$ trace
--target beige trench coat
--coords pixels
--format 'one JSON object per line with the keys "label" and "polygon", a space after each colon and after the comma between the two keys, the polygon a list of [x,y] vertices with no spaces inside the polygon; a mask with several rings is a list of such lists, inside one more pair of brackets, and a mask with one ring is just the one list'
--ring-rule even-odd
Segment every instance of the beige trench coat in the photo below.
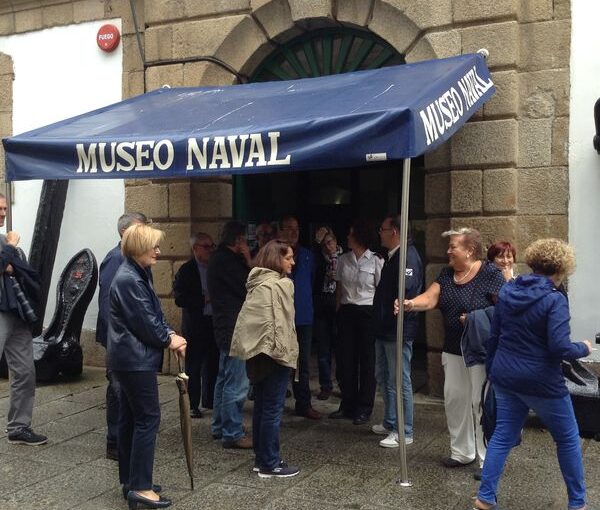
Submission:
{"label": "beige trench coat", "polygon": [[261,353],[266,354],[279,364],[291,368],[296,368],[298,353],[298,346],[295,327],[294,294],[294,284],[289,278],[283,277],[277,272],[269,269],[256,267],[251,270],[246,284],[247,296],[237,320],[230,348],[230,356],[245,360],[252,358]]}

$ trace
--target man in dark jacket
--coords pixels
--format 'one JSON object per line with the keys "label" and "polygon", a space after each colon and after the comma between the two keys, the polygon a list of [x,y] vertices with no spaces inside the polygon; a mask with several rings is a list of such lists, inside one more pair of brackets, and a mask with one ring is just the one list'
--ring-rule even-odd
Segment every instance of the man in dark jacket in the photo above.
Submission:
{"label": "man in dark jacket", "polygon": [[[107,343],[110,308],[110,298],[109,293],[111,284],[117,271],[124,259],[121,250],[121,241],[109,251],[100,265],[99,276],[98,315],[96,329],[96,341],[106,349]],[[118,460],[118,429],[119,405],[118,396],[119,392],[118,383],[107,368],[106,375],[108,383],[106,394],[107,447],[106,448],[106,458],[113,460]],[[119,236],[122,237],[126,229],[133,224],[140,223],[148,223],[145,214],[135,212],[123,214],[118,220],[117,224]]]}
{"label": "man in dark jacket", "polygon": [[313,283],[315,271],[315,265],[313,253],[308,249],[298,244],[300,232],[298,220],[294,216],[288,215],[280,219],[278,237],[292,246],[295,264],[290,277],[294,282],[295,323],[299,347],[298,370],[298,376],[293,385],[295,401],[295,413],[300,416],[317,420],[321,418],[321,414],[312,407],[309,382],[310,376],[309,369],[311,349],[313,317],[314,313],[313,306]]}
{"label": "man in dark jacket", "polygon": [[207,276],[208,264],[215,247],[210,234],[199,232],[191,237],[190,243],[193,256],[190,260],[183,264],[175,276],[173,291],[176,305],[183,309],[182,320],[182,332],[188,343],[186,351],[185,364],[186,373],[189,377],[189,390],[191,413],[191,418],[202,418],[202,413],[199,408],[201,399],[203,407],[212,409],[215,383],[218,371],[219,359],[219,351],[215,343],[212,320],[212,304],[209,296]]}
{"label": "man in dark jacket", "polygon": [[[384,401],[384,422],[371,427],[374,433],[388,436],[380,441],[380,446],[391,448],[398,447],[398,425],[396,403],[396,351],[397,319],[393,312],[394,302],[398,297],[400,232],[400,217],[390,214],[383,221],[379,229],[382,246],[388,250],[388,257],[383,267],[380,281],[376,289],[373,305],[376,342],[376,379],[381,388]],[[411,378],[411,363],[413,343],[418,330],[418,317],[416,312],[406,312],[404,316],[403,343],[403,399],[405,442],[410,445],[413,441],[413,400]],[[421,260],[409,236],[407,248],[407,256],[405,280],[405,293],[407,300],[421,293],[423,281],[423,269]]]}
{"label": "man in dark jacket", "polygon": [[252,449],[252,439],[245,435],[242,418],[242,411],[249,385],[246,370],[245,361],[229,356],[231,340],[238,315],[246,297],[246,282],[249,271],[250,259],[250,252],[246,239],[246,226],[236,221],[230,221],[224,225],[219,246],[209,261],[207,277],[208,281],[208,291],[211,298],[215,340],[220,352],[219,369],[215,386],[211,427],[213,438],[222,440],[224,448],[233,448]]}
{"label": "man in dark jacket", "polygon": [[[31,428],[31,424],[35,393],[35,369],[33,355],[32,333],[29,326],[20,315],[11,282],[12,277],[19,277],[21,269],[35,280],[35,273],[28,265],[22,252],[17,247],[20,237],[18,233],[12,231],[0,236],[0,358],[4,352],[10,375],[10,400],[7,418],[8,443],[39,445],[47,443],[47,436],[35,433]],[[0,227],[4,225],[7,209],[7,202],[5,196],[0,194]],[[36,298],[40,296],[28,296]]]}

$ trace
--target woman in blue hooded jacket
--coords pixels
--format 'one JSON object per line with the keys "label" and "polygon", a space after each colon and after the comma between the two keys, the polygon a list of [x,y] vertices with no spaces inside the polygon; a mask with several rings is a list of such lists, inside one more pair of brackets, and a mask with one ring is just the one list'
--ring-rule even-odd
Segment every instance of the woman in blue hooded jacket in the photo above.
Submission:
{"label": "woman in blue hooded jacket", "polygon": [[497,406],[496,428],[488,446],[476,508],[485,510],[497,508],[496,497],[497,486],[510,450],[518,441],[529,410],[533,409],[548,428],[556,444],[560,468],[567,487],[569,510],[582,510],[586,508],[583,464],[577,423],[561,369],[561,360],[573,360],[589,355],[592,346],[589,341],[571,342],[568,304],[564,295],[557,289],[565,278],[573,272],[575,263],[574,251],[567,243],[556,239],[543,239],[535,242],[526,249],[525,260],[534,273],[521,276],[505,285],[499,293],[487,350],[487,371],[495,389]]}

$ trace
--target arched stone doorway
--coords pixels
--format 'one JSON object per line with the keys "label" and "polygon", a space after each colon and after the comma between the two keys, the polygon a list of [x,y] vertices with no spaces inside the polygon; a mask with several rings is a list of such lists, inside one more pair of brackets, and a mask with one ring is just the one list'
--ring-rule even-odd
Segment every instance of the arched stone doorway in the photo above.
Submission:
{"label": "arched stone doorway", "polygon": [[[401,162],[388,162],[378,165],[369,164],[362,167],[303,172],[233,176],[233,216],[249,224],[249,242],[254,243],[254,227],[263,222],[273,222],[285,214],[294,214],[299,220],[301,231],[301,243],[310,247],[315,231],[323,224],[330,226],[336,234],[340,244],[346,248],[346,236],[353,221],[359,218],[371,222],[374,231],[385,215],[399,211],[402,188]],[[317,77],[405,64],[405,56],[386,41],[367,29],[337,24],[306,31],[279,45],[261,61],[249,77],[249,82],[291,80]],[[422,157],[412,161],[414,170],[411,185],[411,216],[415,241],[421,254],[425,254],[424,173]],[[417,373],[422,374],[426,371],[427,348],[423,317],[420,333],[414,345],[413,367],[419,367]],[[422,376],[417,378],[417,386],[421,386],[425,381]],[[370,247],[382,251],[380,246]]]}
{"label": "arched stone doorway", "polygon": [[[303,230],[303,242],[310,245],[311,233],[322,223],[327,223],[333,227],[340,240],[344,239],[351,222],[358,217],[378,222],[383,215],[398,209],[400,188],[399,173],[394,171],[397,163],[383,165],[315,172],[289,173],[237,176],[233,179],[234,191],[234,216],[252,225],[261,221],[273,221],[283,214],[292,213],[299,217]],[[278,46],[261,61],[249,77],[250,82],[288,80],[322,76],[376,68],[405,63],[404,55],[395,50],[390,44],[367,29],[334,25],[307,31]],[[421,218],[423,201],[417,198],[423,196],[422,188],[415,193],[414,209]],[[423,184],[421,172],[415,182]]]}

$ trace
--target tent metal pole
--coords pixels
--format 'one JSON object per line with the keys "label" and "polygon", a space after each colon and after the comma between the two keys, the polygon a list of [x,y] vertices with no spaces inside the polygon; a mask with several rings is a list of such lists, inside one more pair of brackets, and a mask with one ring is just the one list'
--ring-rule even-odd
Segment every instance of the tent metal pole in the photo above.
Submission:
{"label": "tent metal pole", "polygon": [[6,224],[6,233],[12,231],[12,227],[13,223],[12,218],[13,214],[12,213],[12,182],[6,182],[6,201],[7,205]]}
{"label": "tent metal pole", "polygon": [[404,487],[409,487],[413,485],[408,478],[404,424],[403,391],[403,338],[404,314],[401,307],[405,297],[405,281],[407,250],[410,185],[410,175],[411,159],[406,157],[403,161],[403,169],[402,192],[400,216],[401,221],[400,230],[399,265],[398,296],[400,304],[400,312],[397,317],[396,358],[396,390],[397,422],[399,447],[400,461],[400,478],[397,482]]}

